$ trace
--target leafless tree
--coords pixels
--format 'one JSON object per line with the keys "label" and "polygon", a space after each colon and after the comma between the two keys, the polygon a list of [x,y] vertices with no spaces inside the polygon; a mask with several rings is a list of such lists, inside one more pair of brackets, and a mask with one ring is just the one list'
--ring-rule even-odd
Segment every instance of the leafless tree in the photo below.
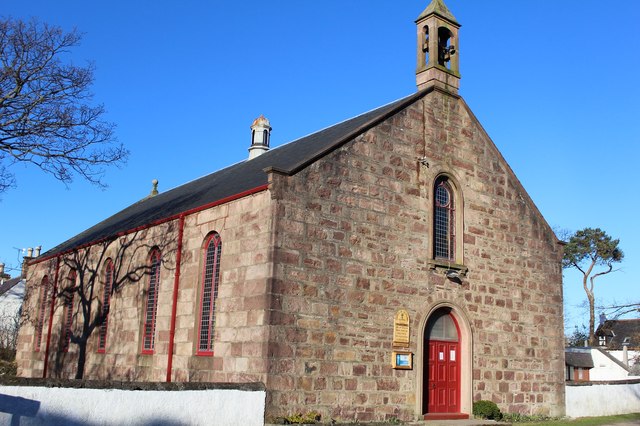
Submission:
{"label": "leafless tree", "polygon": [[[111,295],[119,293],[127,285],[137,283],[151,272],[151,266],[147,261],[149,252],[155,247],[163,253],[162,264],[164,268],[172,269],[172,255],[175,251],[176,242],[173,222],[159,225],[154,237],[150,237],[148,231],[140,231],[106,241],[84,248],[78,249],[62,257],[60,270],[73,271],[74,282],[64,283],[62,276],[56,295],[61,304],[73,299],[74,312],[69,339],[71,344],[77,345],[77,364],[75,379],[82,379],[84,375],[88,342],[93,333],[105,323],[109,314],[109,307],[103,308],[104,271],[105,261],[110,258],[114,264],[113,281],[110,289]],[[60,363],[55,362],[59,369]],[[61,335],[61,340],[66,337]]]}
{"label": "leafless tree", "polygon": [[0,317],[0,358],[9,360],[8,358],[12,359],[15,355],[20,324],[20,320],[21,310],[12,310],[9,312],[3,311]]}
{"label": "leafless tree", "polygon": [[0,18],[0,193],[15,185],[15,176],[8,170],[14,163],[26,163],[34,165],[66,184],[70,183],[76,174],[95,184],[103,186],[104,167],[111,164],[122,165],[129,153],[122,145],[117,143],[114,134],[114,124],[103,120],[104,106],[91,104],[92,94],[89,89],[93,81],[94,66],[90,64],[84,67],[74,65],[71,61],[63,62],[72,47],[79,45],[82,36],[75,30],[66,33],[60,28],[33,20],[26,22],[9,18]]}
{"label": "leafless tree", "polygon": [[640,302],[630,302],[626,303],[615,303],[611,305],[602,305],[597,308],[604,313],[608,317],[613,318],[617,318],[624,315],[636,312],[640,315]]}

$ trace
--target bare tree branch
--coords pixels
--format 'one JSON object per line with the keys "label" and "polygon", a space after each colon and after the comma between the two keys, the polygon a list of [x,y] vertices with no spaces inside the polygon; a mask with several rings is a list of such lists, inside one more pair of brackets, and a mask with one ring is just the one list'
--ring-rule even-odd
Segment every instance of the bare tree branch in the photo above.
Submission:
{"label": "bare tree branch", "polygon": [[[77,366],[75,378],[80,379],[84,376],[87,348],[90,337],[108,320],[109,308],[103,309],[105,267],[106,261],[110,258],[114,267],[113,280],[110,290],[111,295],[118,294],[127,286],[138,282],[150,274],[152,266],[148,263],[148,256],[152,249],[156,248],[163,254],[162,265],[166,270],[174,268],[172,256],[177,246],[175,223],[169,222],[159,226],[155,232],[145,230],[106,240],[89,247],[81,248],[62,256],[61,272],[75,274],[73,282],[62,282],[62,277],[67,276],[61,274],[61,284],[55,297],[63,301],[73,300],[73,315],[69,338],[70,343],[78,346]],[[62,360],[56,359],[55,365],[58,369],[62,368]],[[61,340],[66,337],[61,335]]]}
{"label": "bare tree branch", "polygon": [[63,56],[80,43],[81,36],[76,30],[66,33],[58,27],[48,25],[34,20],[27,22],[6,18],[0,20],[0,193],[15,185],[14,175],[7,168],[16,163],[32,164],[66,184],[71,182],[77,174],[95,185],[104,186],[103,177],[106,165],[123,165],[129,152],[115,140],[114,124],[101,119],[105,112],[104,106],[90,104],[92,94],[89,89],[93,81],[94,66],[90,64],[84,67],[62,62]]}

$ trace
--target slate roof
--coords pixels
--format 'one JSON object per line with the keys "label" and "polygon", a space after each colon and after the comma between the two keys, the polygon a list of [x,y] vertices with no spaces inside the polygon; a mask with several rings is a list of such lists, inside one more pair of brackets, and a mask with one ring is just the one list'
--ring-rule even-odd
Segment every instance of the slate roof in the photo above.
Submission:
{"label": "slate roof", "polygon": [[19,283],[22,279],[22,277],[18,277],[10,279],[4,281],[0,286],[0,296],[4,295],[6,293]]}
{"label": "slate roof", "polygon": [[607,348],[621,350],[622,348],[622,344],[628,337],[629,349],[640,348],[640,319],[619,319],[617,320],[607,320],[600,324],[595,332],[596,336],[606,336]]}
{"label": "slate roof", "polygon": [[78,247],[88,245],[119,234],[178,216],[182,213],[215,203],[230,197],[267,185],[268,176],[267,171],[271,170],[291,175],[296,173],[323,156],[334,150],[393,115],[427,94],[434,89],[426,89],[406,97],[271,150],[250,161],[246,160],[152,197],[148,197],[130,206],[72,238],[42,254],[36,261],[44,260]]}
{"label": "slate roof", "polygon": [[565,351],[565,364],[571,366],[575,367],[588,368],[593,368],[594,366],[593,360],[590,352],[579,352]]}

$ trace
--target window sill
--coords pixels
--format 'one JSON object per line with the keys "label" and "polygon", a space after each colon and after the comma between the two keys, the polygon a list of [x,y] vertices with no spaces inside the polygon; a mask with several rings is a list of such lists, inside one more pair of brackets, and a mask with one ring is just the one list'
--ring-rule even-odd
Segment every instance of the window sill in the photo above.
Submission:
{"label": "window sill", "polygon": [[141,355],[154,355],[154,351],[152,350],[143,350],[142,352],[141,350]]}
{"label": "window sill", "polygon": [[449,260],[441,259],[432,259],[428,261],[428,265],[429,269],[433,270],[446,275],[451,272],[455,272],[462,277],[466,277],[469,268],[464,265],[453,262]]}
{"label": "window sill", "polygon": [[196,354],[194,355],[201,357],[211,357],[215,354],[211,351],[211,352],[200,351],[202,352],[196,352]]}

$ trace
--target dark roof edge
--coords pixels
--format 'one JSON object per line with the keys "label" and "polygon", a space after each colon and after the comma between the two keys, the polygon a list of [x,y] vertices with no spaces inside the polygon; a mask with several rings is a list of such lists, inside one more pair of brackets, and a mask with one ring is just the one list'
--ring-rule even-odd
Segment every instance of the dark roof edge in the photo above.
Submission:
{"label": "dark roof edge", "polygon": [[90,246],[135,232],[150,228],[179,218],[183,216],[194,214],[206,209],[237,200],[269,189],[267,184],[227,197],[187,210],[147,224],[123,231],[86,243],[77,246],[67,250],[55,251],[49,252],[39,258],[34,259],[28,263],[29,266],[37,264],[74,251],[80,249]]}
{"label": "dark roof edge", "polygon": [[[394,115],[414,102],[420,99],[435,89],[433,86],[425,89],[407,97],[404,101],[400,102],[397,106],[383,114],[373,118],[356,129],[348,133],[329,146],[321,150],[310,156],[303,161],[286,170],[273,169],[274,171],[285,173],[290,176],[295,174],[321,158],[332,152],[346,143],[370,129],[381,122]],[[447,92],[445,92],[455,97],[460,97]]]}
{"label": "dark roof edge", "polygon": [[597,347],[592,348],[597,350],[614,362],[616,364],[622,368],[628,373],[630,373],[630,369],[622,362],[610,354],[607,351]]}

